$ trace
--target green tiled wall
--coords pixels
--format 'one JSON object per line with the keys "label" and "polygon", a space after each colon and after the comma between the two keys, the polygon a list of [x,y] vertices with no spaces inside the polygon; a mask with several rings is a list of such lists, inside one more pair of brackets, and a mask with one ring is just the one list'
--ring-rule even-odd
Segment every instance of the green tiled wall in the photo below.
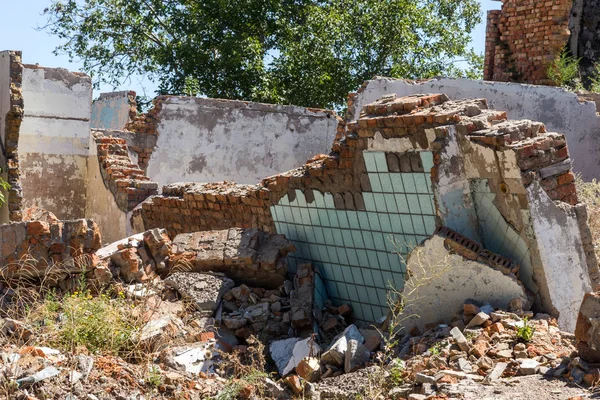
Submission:
{"label": "green tiled wall", "polygon": [[472,191],[484,248],[513,260],[521,266],[520,278],[527,284],[532,271],[530,251],[526,243],[510,225],[506,221],[495,205],[494,201],[496,194],[492,193],[489,187],[487,180],[475,180],[472,184]]}
{"label": "green tiled wall", "polygon": [[317,296],[321,302],[327,295],[335,304],[350,303],[358,320],[373,321],[387,315],[387,290],[391,285],[399,289],[403,287],[405,266],[402,260],[413,247],[425,240],[435,232],[435,212],[430,174],[433,163],[433,155],[429,152],[419,152],[425,172],[393,173],[388,171],[385,152],[364,152],[364,158],[373,192],[363,192],[366,211],[336,210],[332,194],[314,191],[314,201],[308,204],[302,191],[297,190],[293,202],[286,195],[271,211],[278,233],[282,233],[295,244],[297,250],[290,258],[290,266],[293,271],[298,263],[313,262],[323,280],[325,289],[317,287]]}

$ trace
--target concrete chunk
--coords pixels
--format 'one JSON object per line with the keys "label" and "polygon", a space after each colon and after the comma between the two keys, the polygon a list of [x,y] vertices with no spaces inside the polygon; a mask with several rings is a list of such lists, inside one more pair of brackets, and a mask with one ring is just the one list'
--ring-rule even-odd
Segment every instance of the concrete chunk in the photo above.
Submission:
{"label": "concrete chunk", "polygon": [[184,298],[192,303],[198,310],[215,311],[218,307],[224,293],[234,287],[234,282],[230,279],[209,274],[178,272],[169,276],[163,283],[167,286],[173,288],[179,292]]}

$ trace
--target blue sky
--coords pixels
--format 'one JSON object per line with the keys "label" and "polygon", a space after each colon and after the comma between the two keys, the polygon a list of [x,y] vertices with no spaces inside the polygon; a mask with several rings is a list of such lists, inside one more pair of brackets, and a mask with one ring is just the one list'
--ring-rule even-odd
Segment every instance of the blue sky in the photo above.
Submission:
{"label": "blue sky", "polygon": [[[62,67],[77,72],[81,67],[81,63],[76,61],[70,62],[67,56],[53,56],[52,51],[60,43],[59,39],[35,28],[44,25],[45,19],[42,15],[43,9],[51,4],[52,0],[25,0],[15,1],[3,0],[2,23],[0,23],[0,50],[22,50],[24,63],[40,65],[50,67]],[[483,53],[485,45],[485,15],[487,10],[500,8],[500,1],[482,0],[482,7],[484,11],[483,22],[478,26],[473,34],[472,44],[477,52]],[[117,90],[134,90],[140,94],[145,93],[152,98],[156,86],[150,82],[139,77],[136,77],[120,86]],[[102,86],[99,92],[112,91],[112,86]],[[98,97],[96,92],[93,97]]]}

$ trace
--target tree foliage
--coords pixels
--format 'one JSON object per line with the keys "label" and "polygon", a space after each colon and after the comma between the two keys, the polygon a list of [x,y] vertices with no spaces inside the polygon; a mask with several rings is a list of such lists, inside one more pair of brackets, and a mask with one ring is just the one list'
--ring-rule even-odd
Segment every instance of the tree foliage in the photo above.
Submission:
{"label": "tree foliage", "polygon": [[[348,92],[357,89],[363,81],[379,75],[413,79],[442,75],[480,75],[482,60],[468,46],[471,31],[480,20],[480,6],[477,0],[84,0],[55,0],[45,11],[48,21],[44,28],[64,41],[55,51],[83,61],[85,70],[99,82],[117,85],[132,74],[140,74],[158,82],[162,93],[194,95],[332,108],[342,105]],[[460,59],[467,63],[468,68],[458,68],[455,62]]]}

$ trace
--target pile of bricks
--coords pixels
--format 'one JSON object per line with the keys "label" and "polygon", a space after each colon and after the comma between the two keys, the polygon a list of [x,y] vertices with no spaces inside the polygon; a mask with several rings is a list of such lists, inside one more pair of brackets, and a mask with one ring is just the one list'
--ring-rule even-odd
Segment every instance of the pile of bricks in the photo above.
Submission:
{"label": "pile of bricks", "polygon": [[555,84],[547,78],[548,64],[558,56],[570,38],[569,19],[573,2],[569,0],[538,1],[534,0],[505,0],[502,6],[502,10],[493,10],[488,13],[484,73],[484,79],[489,80],[507,82],[518,82],[534,84]]}
{"label": "pile of bricks", "polygon": [[101,246],[101,237],[99,229],[95,222],[91,220],[82,219],[70,221],[60,221],[51,215],[37,220],[10,224],[4,224],[0,226],[0,241],[2,248],[0,259],[0,279],[40,279],[66,275],[87,270],[95,264],[93,255]]}
{"label": "pile of bricks", "polygon": [[23,196],[20,181],[18,150],[19,133],[24,114],[22,90],[21,91],[23,65],[21,63],[21,51],[9,51],[10,63],[10,111],[6,114],[4,138],[5,136],[5,153],[7,161],[8,176],[7,181],[11,186],[8,197],[9,217],[11,221],[21,221],[23,217],[22,210],[22,204]]}
{"label": "pile of bricks", "polygon": [[106,185],[113,194],[120,209],[125,212],[133,210],[136,206],[147,198],[158,193],[158,184],[155,182],[151,182],[142,169],[131,161],[125,139],[110,137],[104,137],[98,130],[93,132],[95,138],[102,177]]}

